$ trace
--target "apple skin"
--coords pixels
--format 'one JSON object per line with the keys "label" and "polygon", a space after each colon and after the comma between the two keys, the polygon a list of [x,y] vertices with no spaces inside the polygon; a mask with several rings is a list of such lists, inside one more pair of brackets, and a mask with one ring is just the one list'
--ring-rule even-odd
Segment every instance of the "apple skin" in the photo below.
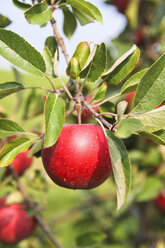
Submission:
{"label": "apple skin", "polygon": [[73,189],[86,189],[95,188],[106,180],[110,175],[112,171],[112,168],[107,141],[105,137],[104,133],[101,127],[97,125],[91,124],[69,124],[64,126],[56,143],[52,147],[42,149],[42,160],[45,168],[48,174],[53,181],[55,183],[60,186]]}
{"label": "apple skin", "polygon": [[[82,120],[85,121],[92,117],[92,115],[90,111],[88,109],[84,108],[83,109],[81,115]],[[87,97],[86,101],[89,103],[91,101],[92,97],[93,96],[88,96],[90,97]],[[92,108],[97,112],[99,112],[99,108],[97,107],[96,108]],[[95,103],[91,103],[91,105],[93,105],[97,104],[97,102]]]}
{"label": "apple skin", "polygon": [[128,5],[129,1],[130,0],[113,0],[114,5],[116,6],[119,12],[124,13]]}
{"label": "apple skin", "polygon": [[[19,176],[23,175],[26,170],[31,166],[33,159],[32,157],[28,157],[28,152],[29,154],[30,149],[27,149],[27,151],[19,153],[15,158],[12,163],[12,165],[15,171]],[[7,167],[6,174],[6,175],[10,175],[11,174],[8,168]]]}
{"label": "apple skin", "polygon": [[36,226],[36,221],[34,217],[28,217],[26,212],[25,205],[16,203],[18,204],[12,204],[6,205],[0,208],[0,242],[7,244],[13,244],[17,243],[26,238],[30,236],[34,230]]}
{"label": "apple skin", "polygon": [[155,201],[156,206],[160,209],[165,212],[165,194],[161,193],[155,198],[154,202]]}

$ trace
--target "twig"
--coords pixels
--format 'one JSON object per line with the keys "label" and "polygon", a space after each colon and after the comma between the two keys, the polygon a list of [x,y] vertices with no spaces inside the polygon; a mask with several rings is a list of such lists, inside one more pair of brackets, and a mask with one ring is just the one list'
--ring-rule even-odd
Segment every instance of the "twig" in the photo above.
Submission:
{"label": "twig", "polygon": [[93,108],[97,107],[105,103],[106,102],[111,100],[115,98],[120,96],[122,94],[120,93],[117,94],[106,99],[98,103],[99,104],[95,104],[91,107]]}
{"label": "twig", "polygon": [[68,88],[63,81],[59,75],[58,78],[64,89],[67,94],[72,101],[73,97],[70,92]]}
{"label": "twig", "polygon": [[101,116],[99,116],[99,114],[93,109],[91,105],[84,100],[83,102],[82,100],[82,102],[87,109],[89,109],[89,110],[93,115],[94,117],[100,120],[103,124],[107,126],[110,131],[113,125],[108,122]]}
{"label": "twig", "polygon": [[104,115],[108,115],[116,117],[117,115],[117,114],[109,112],[104,112],[97,114],[100,116]]}
{"label": "twig", "polygon": [[53,83],[50,79],[46,74],[43,75],[47,78],[51,85],[55,93],[57,91]]}
{"label": "twig", "polygon": [[73,106],[71,110],[66,113],[65,118],[66,118],[75,111],[75,106]]}
{"label": "twig", "polygon": [[54,90],[51,90],[47,88],[38,86],[28,86],[30,87],[25,87],[25,89],[39,89],[53,93],[54,93]]}
{"label": "twig", "polygon": [[69,63],[69,56],[66,49],[64,41],[59,32],[56,24],[56,21],[52,16],[51,23],[53,27],[53,30],[55,38],[56,38],[57,42],[61,48],[62,52],[64,55],[65,59],[68,65]]}
{"label": "twig", "polygon": [[[31,200],[24,188],[20,181],[19,177],[12,166],[13,165],[9,165],[9,170],[11,171],[12,175],[15,180],[17,184],[18,188],[22,194],[28,206],[33,208],[34,207],[34,203]],[[58,242],[54,236],[50,229],[43,221],[38,213],[34,213],[36,214],[34,216],[40,227],[47,235],[54,245],[58,248],[62,248],[62,247]]]}

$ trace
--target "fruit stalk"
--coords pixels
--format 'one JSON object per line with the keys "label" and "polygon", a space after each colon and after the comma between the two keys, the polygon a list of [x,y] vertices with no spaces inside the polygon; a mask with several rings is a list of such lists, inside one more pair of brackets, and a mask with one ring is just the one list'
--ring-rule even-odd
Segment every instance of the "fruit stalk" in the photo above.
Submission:
{"label": "fruit stalk", "polygon": [[[13,168],[12,165],[9,165],[9,169],[11,173],[17,184],[18,188],[22,194],[26,203],[29,207],[34,208],[34,204],[30,199],[28,195],[20,181],[19,177]],[[34,216],[37,222],[40,227],[45,233],[56,247],[58,248],[62,248],[62,247],[58,242],[54,236],[50,229],[43,221],[38,213],[34,213],[36,214]]]}

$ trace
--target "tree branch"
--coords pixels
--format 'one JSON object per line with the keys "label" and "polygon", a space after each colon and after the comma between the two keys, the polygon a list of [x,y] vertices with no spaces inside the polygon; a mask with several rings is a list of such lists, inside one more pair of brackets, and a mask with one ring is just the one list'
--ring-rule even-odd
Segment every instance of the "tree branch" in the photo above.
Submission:
{"label": "tree branch", "polygon": [[65,59],[68,65],[70,60],[69,57],[69,56],[66,49],[64,41],[59,32],[56,24],[56,20],[52,17],[51,22],[53,29],[54,35],[56,39],[58,44],[61,48],[62,52],[64,55]]}
{"label": "tree branch", "polygon": [[[19,177],[12,166],[13,165],[9,165],[9,169],[11,172],[11,173],[17,184],[18,188],[22,194],[24,198],[26,203],[29,207],[34,208],[35,206],[34,202],[32,202],[30,198],[24,188],[21,182],[20,181]],[[34,213],[36,214],[34,216],[37,222],[41,229],[45,232],[48,237],[57,248],[62,248],[62,247],[58,242],[54,236],[50,229],[43,221],[38,213]]]}

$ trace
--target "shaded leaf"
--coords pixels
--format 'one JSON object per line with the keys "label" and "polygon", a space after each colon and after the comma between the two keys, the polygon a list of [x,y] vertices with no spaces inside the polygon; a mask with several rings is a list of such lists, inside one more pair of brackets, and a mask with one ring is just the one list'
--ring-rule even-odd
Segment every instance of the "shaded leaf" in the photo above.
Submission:
{"label": "shaded leaf", "polygon": [[111,132],[110,131],[106,131],[107,137],[106,137],[108,142],[110,155],[112,164],[113,172],[115,180],[117,191],[117,209],[119,210],[122,205],[123,205],[130,190],[131,184],[131,167],[130,162],[127,151],[122,141],[118,138]]}
{"label": "shaded leaf", "polygon": [[[108,112],[114,113],[115,111],[115,107],[114,103],[110,102],[105,102],[105,103],[99,106],[99,112],[101,113],[105,112],[103,113]],[[112,118],[112,116],[110,115],[103,115],[107,117],[105,118]]]}
{"label": "shaded leaf", "polygon": [[10,165],[18,153],[19,154],[21,152],[25,152],[36,140],[37,139],[30,140],[27,138],[16,138],[10,142],[5,144],[3,148],[1,149],[0,154],[0,167],[4,167]]}
{"label": "shaded leaf", "polygon": [[51,53],[53,59],[54,56],[57,48],[58,51],[58,45],[56,40],[54,36],[51,36],[47,37],[47,38],[45,42],[45,47],[46,45]]}
{"label": "shaded leaf", "polygon": [[103,23],[103,21],[102,16],[98,8],[94,5],[89,2],[88,2],[84,0],[66,0],[66,3],[70,5],[74,8],[90,17],[94,20],[98,21],[102,23]]}
{"label": "shaded leaf", "polygon": [[137,197],[137,199],[139,202],[148,201],[154,199],[158,194],[163,187],[163,183],[161,179],[155,176],[151,177],[148,177],[144,182],[139,185],[140,189],[140,191]]}
{"label": "shaded leaf", "polygon": [[135,46],[137,45],[133,45],[133,47],[121,57],[119,58],[109,70],[102,75],[102,78],[107,81],[111,83],[110,84],[116,85],[120,83],[123,79],[125,79],[128,74],[133,70],[139,59],[140,53],[139,49]]}
{"label": "shaded leaf", "polygon": [[52,18],[52,11],[49,7],[46,2],[40,2],[42,3],[38,3],[34,5],[24,13],[25,15],[25,17],[29,23],[34,24],[44,25],[45,24]]}
{"label": "shaded leaf", "polygon": [[128,102],[126,101],[120,101],[117,105],[117,121],[119,122],[122,116],[125,112],[127,108],[128,104]]}
{"label": "shaded leaf", "polygon": [[30,73],[40,76],[42,76],[45,71],[45,64],[43,59],[40,53],[25,40],[17,34],[9,30],[1,29],[0,30],[0,55],[1,55],[10,62],[22,69]]}
{"label": "shaded leaf", "polygon": [[103,83],[96,92],[94,97],[93,98],[91,102],[94,103],[98,102],[104,99],[107,89],[107,84],[105,83]]}
{"label": "shaded leaf", "polygon": [[72,36],[75,31],[77,26],[77,22],[74,15],[73,14],[69,9],[65,7],[64,9],[63,7],[64,20],[63,24],[63,28],[64,34],[65,34],[67,38],[71,39]]}
{"label": "shaded leaf", "polygon": [[83,26],[89,23],[93,23],[94,21],[95,20],[88,15],[84,13],[83,13],[77,9],[76,8],[72,8],[73,12],[75,16],[78,20],[81,25]]}
{"label": "shaded leaf", "polygon": [[2,119],[0,119],[0,139],[14,135],[19,135],[26,132],[25,131],[22,127],[21,127],[15,122],[10,120]]}
{"label": "shaded leaf", "polygon": [[165,54],[163,54],[148,70],[144,75],[141,80],[139,84],[137,89],[136,94],[134,101],[133,108],[132,112],[143,113],[150,111],[158,106],[164,101],[165,97],[165,85],[164,81],[165,75]]}
{"label": "shaded leaf", "polygon": [[82,247],[82,246],[84,247],[91,246],[102,243],[103,241],[106,237],[105,233],[101,232],[90,232],[83,234],[77,237],[76,240],[77,245]]}
{"label": "shaded leaf", "polygon": [[49,50],[47,46],[45,46],[43,50],[43,53],[42,53],[46,67],[46,69],[45,74],[52,77],[56,77],[54,73],[54,69],[53,66],[54,68],[52,56],[50,51]]}
{"label": "shaded leaf", "polygon": [[160,144],[165,145],[165,131],[163,130],[159,130],[159,131],[151,133],[145,132],[141,132],[139,133],[141,136],[145,136],[144,137],[149,139],[156,143]]}
{"label": "shaded leaf", "polygon": [[10,24],[11,22],[7,17],[0,14],[0,28],[4,28]]}
{"label": "shaded leaf", "polygon": [[0,84],[0,99],[1,99],[11,94],[24,89],[24,86],[22,84],[15,82],[5,82],[7,83]]}
{"label": "shaded leaf", "polygon": [[62,129],[64,123],[65,113],[65,104],[64,100],[56,95],[52,94],[49,94],[45,106],[45,139],[44,146],[45,148],[48,147],[52,146],[56,141]]}
{"label": "shaded leaf", "polygon": [[137,88],[139,83],[140,83],[140,81],[144,75],[148,70],[148,68],[143,70],[142,70],[136,73],[127,80],[123,85],[121,89],[121,93],[123,94],[128,93],[134,91],[136,91]]}
{"label": "shaded leaf", "polygon": [[40,140],[37,140],[33,146],[31,148],[28,154],[28,157],[31,157],[36,155],[36,153],[37,155],[39,151],[40,152],[42,148],[43,144],[43,139],[38,139]]}
{"label": "shaded leaf", "polygon": [[13,4],[20,9],[25,10],[29,9],[31,6],[31,5],[21,1],[17,0],[13,0]]}
{"label": "shaded leaf", "polygon": [[115,135],[119,137],[120,138],[124,139],[130,137],[132,134],[133,133],[139,130],[143,127],[143,125],[140,120],[136,119],[126,118],[122,120],[121,120],[118,126],[118,128],[116,132],[115,131]]}

